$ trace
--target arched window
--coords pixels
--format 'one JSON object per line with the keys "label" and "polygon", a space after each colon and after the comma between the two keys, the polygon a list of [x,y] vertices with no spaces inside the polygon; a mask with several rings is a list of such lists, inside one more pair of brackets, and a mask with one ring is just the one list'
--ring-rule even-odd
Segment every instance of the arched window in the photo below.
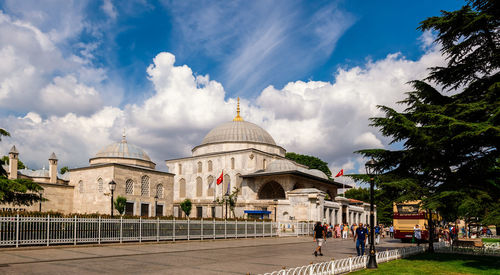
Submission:
{"label": "arched window", "polygon": [[209,160],[208,163],[208,172],[212,172],[213,169],[213,165],[211,160]]}
{"label": "arched window", "polygon": [[203,190],[203,186],[202,179],[201,177],[197,177],[196,180],[196,196],[198,197],[202,197]]}
{"label": "arched window", "polygon": [[162,184],[158,184],[156,187],[156,194],[157,198],[163,198],[163,186]]}
{"label": "arched window", "polygon": [[280,184],[274,181],[272,181],[264,184],[258,193],[258,199],[284,199],[286,198],[284,190]]}
{"label": "arched window", "polygon": [[133,187],[134,183],[133,180],[129,179],[126,182],[126,187],[125,191],[127,195],[128,194],[132,195],[133,193],[134,187],[133,189],[134,185]]}
{"label": "arched window", "polygon": [[143,176],[141,180],[141,196],[149,196],[149,177],[147,176]]}
{"label": "arched window", "polygon": [[235,159],[233,158],[231,158],[231,169],[235,169]]}
{"label": "arched window", "polygon": [[263,169],[266,169],[266,159],[263,159]]}
{"label": "arched window", "polygon": [[202,173],[202,162],[198,162],[197,165],[197,171],[198,173]]}
{"label": "arched window", "polygon": [[[223,184],[222,195],[226,194],[226,192],[230,192],[228,193],[230,194],[232,190],[231,191],[230,189],[232,189],[231,184],[231,179],[229,175],[227,174],[225,174],[223,178]],[[228,189],[228,185],[229,186],[229,191]]]}
{"label": "arched window", "polygon": [[179,184],[179,197],[182,198],[186,197],[186,184],[185,179],[180,179]]}
{"label": "arched window", "polygon": [[79,189],[79,193],[84,193],[84,189],[83,182],[81,179],[78,184]]}
{"label": "arched window", "polygon": [[207,196],[214,196],[215,185],[214,178],[213,176],[208,176],[207,181],[208,185]]}
{"label": "arched window", "polygon": [[242,193],[242,185],[243,177],[242,179],[241,174],[237,174],[236,177],[236,187],[237,187],[239,191],[238,190],[238,195],[241,195]]}
{"label": "arched window", "polygon": [[103,191],[103,182],[102,178],[99,178],[98,181],[98,192],[102,193]]}
{"label": "arched window", "polygon": [[182,173],[182,164],[178,164],[178,172],[180,176]]}

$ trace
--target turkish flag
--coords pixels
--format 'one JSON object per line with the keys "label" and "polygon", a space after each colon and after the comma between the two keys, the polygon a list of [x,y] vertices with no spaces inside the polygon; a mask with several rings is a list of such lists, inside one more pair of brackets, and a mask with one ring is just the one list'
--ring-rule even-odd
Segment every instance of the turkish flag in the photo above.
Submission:
{"label": "turkish flag", "polygon": [[343,169],[341,169],[335,177],[339,177],[345,175],[343,173]]}
{"label": "turkish flag", "polygon": [[217,185],[218,185],[222,183],[223,181],[223,171],[222,171],[220,176],[221,177],[217,178],[217,183],[216,181]]}

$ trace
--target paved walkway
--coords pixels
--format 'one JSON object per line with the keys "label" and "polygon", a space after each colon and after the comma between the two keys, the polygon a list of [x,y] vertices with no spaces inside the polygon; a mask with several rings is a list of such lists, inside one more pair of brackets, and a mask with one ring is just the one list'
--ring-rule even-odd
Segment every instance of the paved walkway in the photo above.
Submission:
{"label": "paved walkway", "polygon": [[[262,238],[250,239],[170,242],[166,243],[134,243],[97,246],[73,246],[37,248],[0,249],[0,274],[175,274],[252,274],[268,272],[281,269],[283,266],[290,267],[302,266],[310,263],[327,261],[333,258],[343,258],[355,255],[354,242],[350,240],[329,239],[324,248],[324,257],[314,257],[312,253],[315,246],[311,237],[287,237],[285,238]],[[391,249],[411,245],[401,243],[397,240],[382,241],[377,250]]]}

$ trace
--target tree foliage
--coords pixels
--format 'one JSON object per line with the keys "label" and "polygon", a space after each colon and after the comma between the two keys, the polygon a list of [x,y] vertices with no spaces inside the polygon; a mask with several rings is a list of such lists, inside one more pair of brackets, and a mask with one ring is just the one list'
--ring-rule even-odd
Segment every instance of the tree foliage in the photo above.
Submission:
{"label": "tree foliage", "polygon": [[[394,200],[386,194],[384,189],[374,189],[374,204],[376,205],[377,217],[378,222],[383,224],[388,225],[393,223],[392,217],[393,211],[393,204]],[[359,200],[369,203],[370,201],[370,191],[368,188],[364,188],[358,187],[360,188],[351,188],[345,192],[345,196],[348,198]]]}
{"label": "tree foliage", "polygon": [[[40,201],[42,199],[38,191],[44,190],[41,186],[29,179],[7,179],[8,175],[6,171],[2,167],[4,160],[0,158],[0,204],[25,205],[31,205],[36,202]],[[5,129],[0,128],[0,142],[2,136],[11,136]]]}
{"label": "tree foliage", "polygon": [[328,167],[328,163],[323,161],[320,159],[316,157],[312,156],[299,154],[292,152],[288,152],[285,156],[286,158],[307,166],[311,169],[317,169],[325,173],[331,180],[332,174]]}
{"label": "tree foliage", "polygon": [[186,199],[180,203],[180,206],[182,210],[186,215],[186,217],[189,217],[190,214],[192,209],[192,203],[190,199]]}
{"label": "tree foliage", "polygon": [[126,203],[126,198],[122,196],[118,196],[113,203],[116,210],[122,215],[125,213]]}
{"label": "tree foliage", "polygon": [[69,172],[69,167],[67,166],[63,166],[60,170],[60,174],[66,174],[64,173]]}
{"label": "tree foliage", "polygon": [[[487,219],[496,210],[500,202],[500,178],[498,145],[500,138],[500,79],[499,68],[500,18],[498,13],[500,6],[498,1],[476,0],[458,10],[451,12],[443,11],[441,16],[431,17],[421,22],[419,29],[434,31],[437,36],[436,42],[442,46],[442,53],[448,61],[447,66],[430,68],[430,76],[423,80],[415,80],[409,83],[413,89],[401,103],[406,105],[406,110],[399,112],[386,106],[379,106],[386,116],[371,118],[372,126],[378,127],[383,135],[392,138],[392,143],[401,142],[404,147],[400,150],[366,149],[357,152],[366,157],[373,157],[377,162],[377,170],[381,172],[379,189],[391,188],[396,200],[422,199],[423,208],[438,210],[448,219],[465,218]],[[446,95],[451,89],[452,95]]]}

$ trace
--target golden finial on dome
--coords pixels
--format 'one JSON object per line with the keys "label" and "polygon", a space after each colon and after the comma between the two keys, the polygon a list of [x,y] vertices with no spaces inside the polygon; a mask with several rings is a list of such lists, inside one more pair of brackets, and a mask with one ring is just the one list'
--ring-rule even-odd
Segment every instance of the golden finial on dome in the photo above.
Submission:
{"label": "golden finial on dome", "polygon": [[234,117],[233,121],[244,121],[240,115],[240,108],[239,97],[237,97],[237,114],[235,118]]}

